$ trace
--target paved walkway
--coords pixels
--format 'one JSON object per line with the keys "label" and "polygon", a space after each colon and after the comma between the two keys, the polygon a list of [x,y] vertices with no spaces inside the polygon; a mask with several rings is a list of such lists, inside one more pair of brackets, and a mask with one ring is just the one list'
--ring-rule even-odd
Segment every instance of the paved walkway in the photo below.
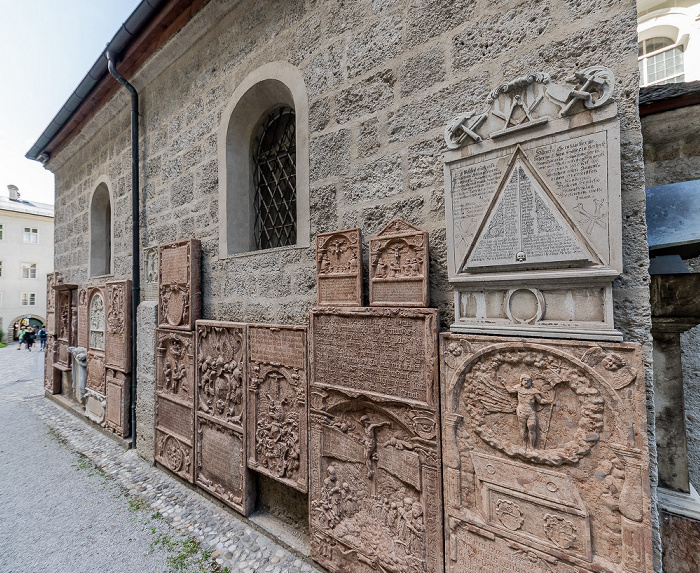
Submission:
{"label": "paved walkway", "polygon": [[17,351],[15,345],[0,350],[0,569],[4,573],[153,572],[199,572],[252,571],[303,573],[319,570],[309,560],[300,558],[237,518],[138,457],[134,451],[126,451],[85,422],[78,419],[42,396],[43,352]]}

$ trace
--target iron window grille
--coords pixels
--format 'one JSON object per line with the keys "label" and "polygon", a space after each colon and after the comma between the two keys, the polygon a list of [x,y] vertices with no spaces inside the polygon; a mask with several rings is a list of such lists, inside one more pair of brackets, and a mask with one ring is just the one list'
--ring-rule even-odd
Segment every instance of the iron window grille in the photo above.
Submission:
{"label": "iron window grille", "polygon": [[262,125],[255,143],[253,158],[254,166],[254,197],[255,225],[254,230],[257,250],[296,244],[297,223],[296,216],[296,156],[295,133],[295,111],[288,107],[281,107],[271,112]]}

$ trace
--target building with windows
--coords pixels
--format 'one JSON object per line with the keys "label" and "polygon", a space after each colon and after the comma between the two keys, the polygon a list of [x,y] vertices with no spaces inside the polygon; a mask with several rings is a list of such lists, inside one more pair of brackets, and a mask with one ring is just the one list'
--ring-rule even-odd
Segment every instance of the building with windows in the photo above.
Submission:
{"label": "building with windows", "polygon": [[13,185],[7,185],[8,195],[0,195],[0,326],[7,340],[12,340],[17,334],[17,327],[23,324],[39,326],[46,322],[46,276],[53,271],[54,215],[53,205],[35,202],[21,198],[19,190]]}

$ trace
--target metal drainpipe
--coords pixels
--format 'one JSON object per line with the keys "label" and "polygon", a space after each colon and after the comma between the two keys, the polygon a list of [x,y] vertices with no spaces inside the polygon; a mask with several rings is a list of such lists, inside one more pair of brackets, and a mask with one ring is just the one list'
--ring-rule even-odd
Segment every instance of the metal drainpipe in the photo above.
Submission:
{"label": "metal drainpipe", "polygon": [[139,208],[140,204],[139,195],[139,162],[138,141],[139,137],[138,122],[138,94],[136,90],[117,70],[109,51],[105,51],[109,71],[112,76],[131,93],[131,135],[132,157],[132,288],[132,366],[130,402],[131,422],[131,448],[136,449],[136,412],[137,362],[137,311],[140,301],[140,225]]}

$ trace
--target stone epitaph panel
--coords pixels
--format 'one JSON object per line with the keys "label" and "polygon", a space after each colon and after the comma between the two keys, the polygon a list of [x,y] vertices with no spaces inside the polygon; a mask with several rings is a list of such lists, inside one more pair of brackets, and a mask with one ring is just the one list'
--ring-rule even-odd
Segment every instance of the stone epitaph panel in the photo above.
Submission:
{"label": "stone epitaph panel", "polygon": [[308,391],[307,366],[306,327],[288,326],[250,325],[248,329],[248,355],[249,359],[248,376],[248,467],[279,481],[304,493],[308,492],[307,423],[307,399]]}
{"label": "stone epitaph panel", "polygon": [[181,477],[192,483],[194,479],[194,462],[193,455],[194,437],[195,371],[193,334],[161,329],[156,330],[156,388],[155,411],[155,460]]}
{"label": "stone epitaph panel", "polygon": [[447,125],[444,138],[452,151],[445,153],[445,187],[449,278],[455,289],[455,320],[451,331],[498,334],[515,334],[622,341],[622,334],[613,329],[612,282],[622,269],[619,123],[616,105],[611,98],[615,81],[612,71],[599,65],[574,72],[569,85],[554,84],[547,73],[538,73],[508,81],[491,92],[483,109],[460,114]]}
{"label": "stone epitaph panel", "polygon": [[105,292],[107,300],[106,315],[105,350],[105,363],[107,367],[126,373],[131,372],[131,280],[107,283]]}
{"label": "stone epitaph panel", "polygon": [[428,237],[426,232],[400,219],[395,219],[369,241],[370,257],[370,277],[369,290],[371,306],[427,307],[429,302],[428,280],[429,260]]}
{"label": "stone epitaph panel", "polygon": [[78,291],[78,306],[77,310],[78,322],[77,346],[87,348],[89,344],[89,308],[88,303],[89,297],[88,292],[88,288],[80,288]]}
{"label": "stone epitaph panel", "polygon": [[649,573],[653,571],[644,378],[640,344],[581,342],[443,334],[440,338],[446,557],[446,570],[453,573],[490,571],[536,573]]}
{"label": "stone epitaph panel", "polygon": [[360,228],[317,234],[316,243],[317,277],[317,305],[352,306],[362,306],[362,241]]}
{"label": "stone epitaph panel", "polygon": [[131,376],[113,368],[108,367],[105,372],[106,386],[106,410],[105,427],[109,429],[120,436],[125,437],[130,434],[130,405],[131,383]]}
{"label": "stone epitaph panel", "polygon": [[196,348],[197,352],[196,387],[195,483],[246,516],[254,509],[254,482],[246,465],[246,380],[247,358],[247,328],[245,324],[201,320],[196,322]]}
{"label": "stone epitaph panel", "polygon": [[57,346],[55,354],[55,366],[64,371],[67,371],[71,369],[70,357],[67,350],[72,344],[72,326],[71,322],[72,316],[72,297],[70,285],[61,285],[54,288],[56,294],[55,298],[56,332],[56,342]]}
{"label": "stone epitaph panel", "polygon": [[106,396],[105,363],[105,357],[104,352],[93,350],[89,350],[87,354],[87,369],[86,388],[100,394],[102,396]]}
{"label": "stone epitaph panel", "polygon": [[159,267],[159,246],[155,246],[144,249],[143,253],[144,267],[144,277],[142,291],[142,300],[157,301],[159,296],[159,275],[158,271]]}
{"label": "stone epitaph panel", "polygon": [[317,308],[311,310],[311,353],[309,454],[310,459],[310,525],[312,558],[331,571],[389,571],[402,573],[443,571],[442,497],[437,355],[438,314],[436,310],[379,308],[363,309]]}
{"label": "stone epitaph panel", "polygon": [[55,336],[51,335],[47,335],[44,363],[44,387],[45,391],[51,394],[57,394],[61,392],[61,371],[54,367],[55,357],[55,353],[57,345]]}
{"label": "stone epitaph panel", "polygon": [[47,319],[46,324],[46,330],[48,335],[56,335],[56,320],[55,316],[56,306],[56,294],[55,287],[62,284],[62,276],[57,272],[47,274],[46,295],[46,315]]}
{"label": "stone epitaph panel", "polygon": [[159,279],[159,309],[158,324],[160,328],[165,328],[188,331],[193,330],[195,321],[200,318],[201,308],[200,240],[190,239],[160,246],[158,267]]}

